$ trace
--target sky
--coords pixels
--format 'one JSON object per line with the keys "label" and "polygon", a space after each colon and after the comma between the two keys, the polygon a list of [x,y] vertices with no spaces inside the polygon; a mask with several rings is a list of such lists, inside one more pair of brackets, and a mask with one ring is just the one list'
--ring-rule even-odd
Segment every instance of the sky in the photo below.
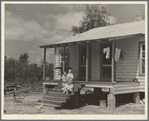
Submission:
{"label": "sky", "polygon": [[[73,36],[71,32],[71,29],[73,25],[78,26],[84,15],[85,14],[86,6],[85,4],[23,4],[19,3],[21,4],[6,4],[5,7],[5,48],[6,56],[18,59],[20,55],[26,52],[29,54],[29,59],[30,63],[34,63],[41,64],[43,60],[43,50],[38,46],[43,45],[50,44],[64,40]],[[109,14],[111,15],[110,20],[111,24],[117,24],[131,22],[135,21],[135,18],[139,15],[144,15],[145,6],[142,4],[95,4],[100,7],[104,6]],[[47,50],[47,53],[50,53],[50,50]],[[91,3],[90,6],[92,6]]]}

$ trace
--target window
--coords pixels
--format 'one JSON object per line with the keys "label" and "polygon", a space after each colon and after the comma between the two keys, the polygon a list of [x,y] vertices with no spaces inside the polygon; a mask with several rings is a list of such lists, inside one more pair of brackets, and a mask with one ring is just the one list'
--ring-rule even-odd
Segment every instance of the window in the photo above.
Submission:
{"label": "window", "polygon": [[145,43],[141,43],[140,46],[140,74],[145,74]]}
{"label": "window", "polygon": [[86,79],[86,46],[80,46],[79,49],[79,78],[82,82],[83,81]]}

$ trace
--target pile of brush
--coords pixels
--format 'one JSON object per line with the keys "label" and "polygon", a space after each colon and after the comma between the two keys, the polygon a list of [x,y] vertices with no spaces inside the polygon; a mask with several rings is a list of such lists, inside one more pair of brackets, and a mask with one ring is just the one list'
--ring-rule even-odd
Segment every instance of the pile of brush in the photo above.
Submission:
{"label": "pile of brush", "polygon": [[13,94],[14,95],[14,99],[16,95],[16,92],[22,89],[22,87],[21,86],[11,85],[6,85],[4,88],[4,95],[9,94]]}

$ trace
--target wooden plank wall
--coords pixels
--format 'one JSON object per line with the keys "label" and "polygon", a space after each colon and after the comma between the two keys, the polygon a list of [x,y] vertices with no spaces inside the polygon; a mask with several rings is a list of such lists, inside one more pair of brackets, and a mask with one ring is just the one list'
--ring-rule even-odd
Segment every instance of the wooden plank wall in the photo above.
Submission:
{"label": "wooden plank wall", "polygon": [[[69,49],[70,56],[68,57],[70,57],[69,62],[69,67],[70,67],[74,68],[72,69],[72,73],[74,74],[74,79],[78,79],[78,61],[79,57],[78,53],[79,49],[77,45],[73,46],[67,46],[66,49]],[[55,80],[60,79],[60,70],[59,69],[55,69]],[[59,67],[60,66],[59,61],[59,56],[57,55],[55,55],[55,67]],[[63,47],[57,47],[56,50],[63,50]]]}
{"label": "wooden plank wall", "polygon": [[139,88],[139,83],[133,83],[135,82],[131,83],[127,82],[128,83],[118,83],[114,84],[114,94],[120,94],[129,93],[138,92]]}
{"label": "wooden plank wall", "polygon": [[77,45],[73,45],[75,46],[68,46],[69,51],[70,55],[70,59],[69,66],[73,68],[72,70],[73,76],[74,74],[74,79],[78,79],[78,67],[79,63],[78,65],[79,61],[78,58],[79,60],[79,52],[78,54],[79,50],[79,46]]}
{"label": "wooden plank wall", "polygon": [[140,83],[139,90],[141,92],[145,92],[145,77],[140,77],[138,76],[137,78]]}
{"label": "wooden plank wall", "polygon": [[93,43],[91,47],[92,47],[91,50],[92,54],[91,52],[91,80],[98,80],[99,82],[100,78],[100,43]]}
{"label": "wooden plank wall", "polygon": [[[119,61],[120,62],[116,62],[116,81],[131,81],[135,78],[138,78],[138,81],[140,81],[139,74],[139,59],[138,55],[139,57],[138,51],[139,53],[139,42],[145,41],[145,38],[142,36],[138,36],[140,37],[133,37],[126,39],[124,39],[116,41],[116,46],[117,48],[122,49],[121,57]],[[141,79],[141,84],[139,85],[143,85],[143,83],[146,83],[144,82],[146,81]],[[144,87],[141,87],[141,89],[143,88],[144,90]]]}
{"label": "wooden plank wall", "polygon": [[[92,52],[90,57],[88,58],[91,58],[91,80],[95,80],[99,81],[100,77],[100,43],[93,43],[91,47],[93,48],[91,48],[91,52]],[[69,49],[70,57],[70,59],[69,66],[73,68],[72,71],[74,75],[74,79],[78,79],[78,70],[79,62],[78,64],[79,60],[78,61],[79,57],[79,46],[77,45],[73,45],[75,46],[67,46],[66,49]],[[58,69],[56,69],[55,72],[55,79],[60,79],[60,75],[59,75],[60,73]],[[59,58],[56,54],[55,59],[55,67],[59,66]],[[57,50],[63,50],[63,48],[61,47],[57,47]]]}

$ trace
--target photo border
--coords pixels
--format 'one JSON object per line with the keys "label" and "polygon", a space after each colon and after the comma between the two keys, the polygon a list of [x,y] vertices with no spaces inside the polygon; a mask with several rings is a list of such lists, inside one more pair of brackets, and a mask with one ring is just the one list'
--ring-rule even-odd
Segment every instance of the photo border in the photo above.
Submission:
{"label": "photo border", "polygon": [[[145,115],[105,115],[101,114],[91,115],[63,115],[58,114],[54,115],[37,115],[39,114],[33,115],[11,115],[4,115],[4,111],[3,113],[4,107],[4,63],[5,37],[5,4],[145,4],[145,22],[146,26],[145,31],[145,46],[147,49],[145,50],[148,50],[148,12],[148,5],[147,1],[125,1],[119,1],[121,2],[115,1],[80,1],[82,2],[74,1],[52,1],[46,2],[37,1],[39,2],[33,1],[28,2],[24,1],[19,2],[17,1],[2,1],[1,4],[1,44],[1,119],[12,120],[23,120],[21,119],[30,120],[43,120],[47,119],[48,121],[50,119],[63,120],[100,120],[98,119],[102,120],[106,119],[107,120],[124,120],[122,119],[129,120],[142,120],[142,119],[146,120],[148,117],[148,68],[146,68],[145,79],[146,79],[145,90],[145,97],[147,97],[145,100]],[[148,51],[146,53],[146,60],[148,61]],[[148,62],[146,63],[146,67],[148,67]]]}

